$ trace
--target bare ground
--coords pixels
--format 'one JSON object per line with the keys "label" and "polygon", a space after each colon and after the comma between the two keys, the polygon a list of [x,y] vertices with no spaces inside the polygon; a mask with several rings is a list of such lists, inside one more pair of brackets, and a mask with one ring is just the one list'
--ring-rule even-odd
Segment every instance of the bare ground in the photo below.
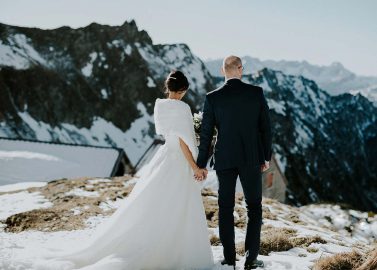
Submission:
{"label": "bare ground", "polygon": [[[49,208],[32,210],[10,216],[5,221],[5,231],[15,233],[27,230],[50,231],[73,230],[82,229],[86,227],[85,221],[91,217],[99,215],[111,215],[116,209],[99,207],[103,204],[127,197],[133,189],[134,184],[130,182],[131,176],[103,178],[90,178],[62,179],[51,181],[45,186],[25,189],[29,192],[39,192],[54,205]],[[276,227],[269,225],[263,225],[260,250],[260,254],[267,255],[273,252],[286,251],[295,247],[301,247],[312,253],[318,252],[317,248],[309,246],[313,243],[326,243],[327,241],[318,236],[298,236],[296,230],[289,227]],[[275,200],[263,198],[263,220],[273,220],[282,219],[292,224],[307,225],[304,221],[300,220],[300,212],[294,207],[281,204]],[[366,260],[362,260],[356,251],[349,254],[323,258],[316,263],[317,267],[324,267],[315,269],[342,269],[344,268],[331,268],[331,264],[340,264],[358,266],[358,270],[375,269],[365,265],[376,265],[377,250]],[[217,193],[210,189],[202,189],[202,195],[208,227],[213,228],[218,228],[218,216]],[[237,193],[236,197],[234,225],[239,229],[245,230],[247,225],[247,213],[242,193]],[[74,190],[80,190],[84,192],[98,192],[97,196],[92,197],[70,194]],[[221,242],[217,235],[213,234],[209,238],[212,246],[220,246]],[[244,242],[237,242],[236,247],[238,255],[244,255]],[[18,191],[0,193],[14,193]],[[330,265],[328,268],[321,265]]]}

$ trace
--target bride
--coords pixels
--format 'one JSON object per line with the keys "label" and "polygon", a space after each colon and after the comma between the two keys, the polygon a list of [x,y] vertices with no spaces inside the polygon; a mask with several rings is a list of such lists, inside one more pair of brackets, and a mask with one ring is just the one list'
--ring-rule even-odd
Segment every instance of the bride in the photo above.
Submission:
{"label": "bride", "polygon": [[165,144],[161,146],[138,181],[133,190],[122,206],[116,210],[109,219],[97,227],[89,243],[84,246],[69,252],[52,253],[44,256],[45,263],[34,263],[33,269],[98,269],[102,270],[175,269],[210,269],[214,263],[209,239],[205,214],[201,196],[201,184],[194,180],[194,175],[199,170],[195,162],[198,153],[190,107],[185,103],[181,99],[189,88],[188,80],[181,71],[172,71],[165,81],[168,97],[164,99],[157,99],[154,108],[154,114],[156,133],[164,136]]}

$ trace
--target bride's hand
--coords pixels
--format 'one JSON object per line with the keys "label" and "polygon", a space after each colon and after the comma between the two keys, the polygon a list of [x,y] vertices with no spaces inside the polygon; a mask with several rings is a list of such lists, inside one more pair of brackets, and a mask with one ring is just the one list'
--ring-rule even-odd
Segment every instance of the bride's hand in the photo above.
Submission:
{"label": "bride's hand", "polygon": [[196,168],[193,168],[194,175],[194,179],[197,181],[201,181],[202,175],[200,175],[200,168],[198,167],[194,167]]}
{"label": "bride's hand", "polygon": [[195,168],[194,169],[194,177],[196,181],[203,181],[206,177],[206,175],[205,170],[198,167],[197,167]]}

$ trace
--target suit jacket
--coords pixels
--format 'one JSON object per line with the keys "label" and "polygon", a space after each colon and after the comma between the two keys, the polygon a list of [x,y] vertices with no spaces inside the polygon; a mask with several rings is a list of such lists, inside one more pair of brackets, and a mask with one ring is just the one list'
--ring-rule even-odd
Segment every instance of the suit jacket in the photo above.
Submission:
{"label": "suit jacket", "polygon": [[269,114],[269,109],[261,87],[255,86],[245,83],[237,78],[233,78],[226,81],[224,85],[213,91],[207,93],[203,111],[203,117],[201,127],[199,151],[197,161],[197,165],[201,168],[205,168],[207,164],[215,126],[218,131],[217,139],[214,148],[214,169],[218,170],[245,165],[258,166],[271,159],[271,154],[272,138]]}

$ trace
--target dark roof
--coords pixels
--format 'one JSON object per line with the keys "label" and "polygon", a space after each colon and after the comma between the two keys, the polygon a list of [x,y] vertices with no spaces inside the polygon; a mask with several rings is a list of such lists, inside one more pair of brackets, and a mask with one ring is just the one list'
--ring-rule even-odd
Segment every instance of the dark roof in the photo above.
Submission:
{"label": "dark roof", "polygon": [[84,147],[99,148],[110,149],[114,149],[119,151],[123,151],[123,149],[122,148],[106,146],[99,146],[83,144],[68,143],[60,142],[47,141],[37,140],[27,139],[19,138],[15,138],[1,137],[0,135],[0,140],[10,140],[17,141],[34,142],[50,144],[62,145],[73,146]]}

